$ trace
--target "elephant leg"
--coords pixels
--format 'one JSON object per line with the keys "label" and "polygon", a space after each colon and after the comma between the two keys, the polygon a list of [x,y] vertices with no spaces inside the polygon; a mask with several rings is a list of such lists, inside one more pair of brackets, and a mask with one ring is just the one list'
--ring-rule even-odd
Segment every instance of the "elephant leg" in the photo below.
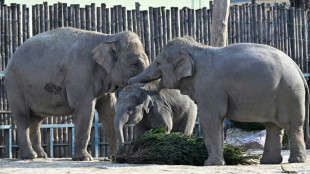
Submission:
{"label": "elephant leg", "polygon": [[90,137],[91,128],[94,115],[95,103],[95,101],[91,101],[89,102],[84,104],[80,104],[76,109],[75,113],[73,117],[74,118],[75,130],[75,135],[74,133],[75,140],[74,145],[75,143],[75,149],[73,157],[72,155],[72,160],[77,161],[90,161],[92,160],[92,156],[87,152],[87,147]]}
{"label": "elephant leg", "polygon": [[[32,147],[32,146],[29,134],[30,132],[30,128],[29,130],[30,124],[30,118],[28,109],[23,110],[21,106],[20,108],[21,105],[17,105],[11,104],[10,106],[13,118],[17,127],[17,134],[19,147],[21,160],[22,159],[33,159],[37,157],[37,154]],[[15,102],[10,102],[13,103]]]}
{"label": "elephant leg", "polygon": [[30,118],[30,137],[32,145],[32,147],[35,151],[37,154],[39,158],[47,158],[47,155],[43,149],[41,145],[41,140],[40,125],[43,119],[44,118],[39,116],[33,115],[31,115]]}
{"label": "elephant leg", "polygon": [[198,116],[202,130],[203,137],[208,153],[208,158],[204,164],[205,166],[216,165],[225,165],[225,162],[223,154],[224,129],[224,125],[223,121],[225,117],[227,110],[228,102],[227,104],[228,99],[227,95],[224,91],[218,90],[214,90],[212,93],[208,94],[201,95],[201,101],[198,101]]}
{"label": "elephant leg", "polygon": [[96,109],[99,115],[99,119],[103,126],[105,136],[110,146],[110,155],[114,156],[118,151],[118,143],[116,135],[114,126],[115,110],[116,99],[114,93],[106,93],[98,100],[96,105]]}
{"label": "elephant leg", "polygon": [[298,126],[300,127],[292,127],[288,130],[287,130],[290,143],[290,156],[288,160],[289,163],[296,163],[305,162],[306,160],[306,149],[304,139],[303,130],[303,126]]}
{"label": "elephant leg", "polygon": [[267,123],[265,124],[266,130],[266,138],[263,155],[260,161],[261,164],[279,164],[282,162],[282,158],[281,153],[282,145],[283,129],[272,123]]}
{"label": "elephant leg", "polygon": [[216,165],[225,165],[225,163],[223,155],[223,149],[224,131],[223,120],[219,118],[217,112],[212,112],[209,110],[205,108],[201,107],[199,107],[198,117],[200,121],[200,126],[201,124],[203,138],[208,152],[208,158],[205,162],[204,164],[205,166]]}
{"label": "elephant leg", "polygon": [[195,127],[196,119],[197,112],[190,111],[185,118],[184,118],[179,126],[178,132],[182,132],[184,134],[188,134],[186,135],[192,134],[194,127]]}

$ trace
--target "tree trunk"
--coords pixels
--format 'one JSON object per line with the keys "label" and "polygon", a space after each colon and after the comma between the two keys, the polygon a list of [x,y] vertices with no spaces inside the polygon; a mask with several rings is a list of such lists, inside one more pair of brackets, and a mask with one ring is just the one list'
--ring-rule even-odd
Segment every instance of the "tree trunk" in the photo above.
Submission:
{"label": "tree trunk", "polygon": [[214,7],[212,20],[211,33],[211,46],[219,47],[226,46],[227,34],[227,29],[229,12],[230,0],[215,0],[214,3]]}

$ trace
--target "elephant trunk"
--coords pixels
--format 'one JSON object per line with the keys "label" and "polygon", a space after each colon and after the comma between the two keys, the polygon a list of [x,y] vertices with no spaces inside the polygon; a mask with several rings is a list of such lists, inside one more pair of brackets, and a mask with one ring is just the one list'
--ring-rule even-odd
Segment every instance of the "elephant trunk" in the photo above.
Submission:
{"label": "elephant trunk", "polygon": [[149,82],[160,78],[161,76],[161,74],[159,73],[157,65],[155,61],[151,63],[150,66],[141,73],[138,75],[129,79],[128,82],[130,84],[142,82]]}
{"label": "elephant trunk", "polygon": [[121,114],[121,116],[117,114],[114,121],[114,125],[116,134],[118,138],[119,146],[119,154],[125,153],[124,152],[124,140],[123,131],[123,127],[126,123],[128,121],[128,117],[122,116]]}

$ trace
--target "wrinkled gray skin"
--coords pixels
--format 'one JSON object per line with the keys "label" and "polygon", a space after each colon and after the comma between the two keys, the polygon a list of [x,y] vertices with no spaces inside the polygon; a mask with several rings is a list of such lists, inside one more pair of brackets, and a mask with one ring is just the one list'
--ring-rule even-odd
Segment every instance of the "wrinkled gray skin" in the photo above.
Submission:
{"label": "wrinkled gray skin", "polygon": [[115,136],[114,127],[115,104],[116,100],[113,93],[117,87],[122,87],[126,85],[129,78],[139,73],[148,66],[149,63],[143,47],[137,35],[131,32],[125,32],[113,35],[106,35],[101,33],[86,31],[70,28],[59,28],[32,37],[19,47],[12,57],[5,72],[6,84],[8,99],[14,120],[17,126],[18,140],[20,147],[20,154],[22,159],[30,159],[47,156],[41,146],[40,126],[42,119],[50,115],[59,116],[73,115],[75,127],[75,150],[72,160],[91,160],[92,158],[86,148],[89,140],[92,121],[95,109],[98,111],[100,120],[104,127],[104,131],[110,146],[112,154],[117,152],[118,144]]}
{"label": "wrinkled gray skin", "polygon": [[135,136],[138,137],[142,135],[146,131],[161,125],[165,126],[167,128],[166,133],[175,132],[180,132],[186,134],[192,134],[197,115],[197,105],[187,96],[181,94],[179,90],[169,89],[164,89],[159,92],[156,89],[157,85],[150,83],[145,85],[141,84],[135,84],[125,87],[119,94],[116,105],[116,114],[114,124],[115,130],[118,137],[119,147],[119,153],[123,153],[123,145],[124,141],[123,132],[123,128],[124,124],[135,124]]}
{"label": "wrinkled gray skin", "polygon": [[204,165],[224,165],[223,150],[223,121],[225,117],[232,120],[247,122],[256,122],[265,123],[267,133],[264,151],[261,161],[262,164],[277,164],[282,162],[281,149],[281,143],[284,128],[288,133],[290,142],[290,163],[306,161],[305,144],[304,139],[308,141],[309,131],[304,136],[303,125],[306,118],[306,129],[309,130],[309,119],[308,115],[309,105],[309,91],[305,80],[300,70],[293,60],[282,52],[269,46],[256,44],[237,44],[219,48],[204,46],[189,38],[179,38],[170,42],[151,65],[138,76],[129,79],[130,84],[137,82],[146,82],[161,78],[160,84],[162,88],[179,89],[181,93],[189,95],[197,104],[199,109],[198,114],[202,129],[203,136],[209,156]]}

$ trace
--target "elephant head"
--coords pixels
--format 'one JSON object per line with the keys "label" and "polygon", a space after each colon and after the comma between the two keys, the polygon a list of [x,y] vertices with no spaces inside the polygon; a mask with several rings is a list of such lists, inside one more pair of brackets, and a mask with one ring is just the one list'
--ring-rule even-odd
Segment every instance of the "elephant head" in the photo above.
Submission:
{"label": "elephant head", "polygon": [[124,141],[123,132],[123,127],[126,123],[129,124],[136,124],[140,122],[143,118],[143,115],[149,113],[151,108],[154,106],[151,98],[150,95],[146,94],[142,88],[143,84],[133,84],[135,85],[130,85],[122,89],[122,90],[119,94],[116,105],[116,113],[115,117],[114,122],[115,131],[118,137],[119,147],[119,153],[123,153],[123,145]]}
{"label": "elephant head", "polygon": [[178,86],[181,79],[192,76],[194,73],[194,62],[190,56],[193,52],[198,43],[191,38],[185,37],[187,38],[178,38],[172,41],[170,41],[164,49],[150,65],[150,66],[137,76],[130,78],[128,82],[131,84],[139,82],[149,82],[161,78],[159,85],[159,89],[163,88],[176,89]]}
{"label": "elephant head", "polygon": [[139,38],[135,33],[131,32],[124,32],[113,35],[105,35],[105,41],[92,50],[92,57],[94,61],[102,67],[106,72],[110,78],[109,83],[108,92],[113,92],[118,87],[122,87],[126,86],[129,78],[139,74],[141,72],[149,65],[149,61],[147,55],[145,54],[143,46]]}

